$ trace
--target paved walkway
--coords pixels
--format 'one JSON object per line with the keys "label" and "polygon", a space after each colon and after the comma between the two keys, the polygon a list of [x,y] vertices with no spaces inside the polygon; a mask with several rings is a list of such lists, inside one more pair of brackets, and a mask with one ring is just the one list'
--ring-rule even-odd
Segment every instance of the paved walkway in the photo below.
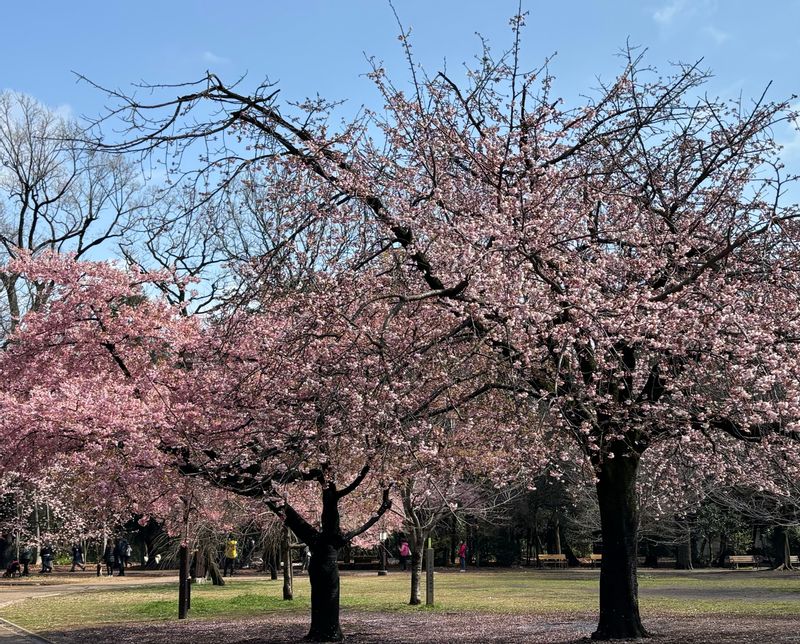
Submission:
{"label": "paved walkway", "polygon": [[49,641],[27,632],[5,620],[0,620],[0,644],[44,644]]}
{"label": "paved walkway", "polygon": [[158,584],[178,584],[178,577],[171,570],[168,574],[147,572],[130,571],[123,577],[110,577],[85,574],[78,576],[63,574],[45,578],[33,577],[29,580],[12,581],[0,583],[0,607],[23,600],[31,598],[61,595],[86,591],[107,590],[122,587],[131,587]]}
{"label": "paved walkway", "polygon": [[[54,596],[76,593],[88,590],[108,590],[113,588],[142,586],[156,584],[178,584],[178,576],[171,574],[129,572],[123,577],[98,577],[94,574],[59,574],[49,578],[34,577],[24,580],[4,582],[0,586],[0,608],[30,598]],[[31,633],[12,623],[0,618],[0,644],[47,644],[48,640]]]}

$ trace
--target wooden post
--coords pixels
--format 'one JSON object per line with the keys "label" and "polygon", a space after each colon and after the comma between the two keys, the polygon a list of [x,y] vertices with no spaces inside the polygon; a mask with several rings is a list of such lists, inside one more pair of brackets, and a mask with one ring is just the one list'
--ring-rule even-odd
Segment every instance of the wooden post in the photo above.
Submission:
{"label": "wooden post", "polygon": [[293,584],[292,553],[288,527],[284,526],[282,543],[283,559],[283,600],[293,600]]}
{"label": "wooden post", "polygon": [[186,619],[189,607],[189,576],[188,545],[181,545],[179,549],[179,578],[178,619]]}
{"label": "wooden post", "polygon": [[426,605],[434,605],[434,550],[432,547],[432,541],[429,537],[428,542],[428,547],[425,552],[426,562]]}

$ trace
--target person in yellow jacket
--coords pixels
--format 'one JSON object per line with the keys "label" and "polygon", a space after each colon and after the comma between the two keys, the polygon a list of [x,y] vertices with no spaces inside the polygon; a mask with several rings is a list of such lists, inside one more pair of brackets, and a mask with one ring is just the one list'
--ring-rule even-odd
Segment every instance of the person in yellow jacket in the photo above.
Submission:
{"label": "person in yellow jacket", "polygon": [[237,547],[238,543],[232,534],[229,534],[225,547],[225,557],[223,571],[223,576],[226,576],[228,569],[230,569],[230,575],[234,574],[235,561],[238,555]]}

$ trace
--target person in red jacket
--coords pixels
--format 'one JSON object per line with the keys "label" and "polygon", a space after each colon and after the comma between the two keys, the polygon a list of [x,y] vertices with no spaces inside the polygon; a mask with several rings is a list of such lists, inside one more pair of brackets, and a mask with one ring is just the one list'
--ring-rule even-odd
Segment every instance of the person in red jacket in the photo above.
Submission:
{"label": "person in red jacket", "polygon": [[408,558],[409,559],[411,553],[409,545],[407,540],[403,539],[400,546],[399,553],[399,558],[402,571],[407,571]]}
{"label": "person in red jacket", "polygon": [[467,548],[466,543],[462,541],[459,546],[458,550],[458,554],[460,563],[460,572],[466,572],[466,562]]}

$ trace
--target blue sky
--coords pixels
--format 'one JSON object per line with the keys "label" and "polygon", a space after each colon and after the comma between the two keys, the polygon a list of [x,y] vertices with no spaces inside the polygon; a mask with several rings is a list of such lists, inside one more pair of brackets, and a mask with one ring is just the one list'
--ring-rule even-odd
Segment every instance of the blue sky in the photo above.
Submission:
{"label": "blue sky", "polygon": [[[43,0],[38,2],[13,0],[3,5],[3,26],[0,38],[0,88],[27,92],[51,106],[76,115],[98,113],[104,98],[87,84],[75,83],[74,70],[101,84],[122,88],[136,81],[169,83],[197,79],[210,69],[228,81],[245,74],[252,85],[266,76],[279,83],[284,99],[300,99],[318,93],[329,98],[347,99],[353,109],[376,98],[364,74],[368,69],[365,54],[382,59],[394,78],[406,77],[394,17],[386,0],[322,0],[213,2],[206,0],[140,0],[136,2]],[[755,96],[772,79],[771,97],[778,100],[800,92],[800,0],[572,0],[551,1],[523,0],[523,7],[529,14],[524,43],[525,66],[533,68],[554,52],[559,52],[551,65],[562,93],[573,96],[596,85],[595,76],[609,79],[621,65],[615,54],[627,41],[649,48],[648,61],[664,69],[669,61],[693,61],[701,57],[716,76],[709,87],[712,94]],[[411,28],[415,56],[427,69],[436,70],[446,61],[451,71],[478,52],[477,30],[500,50],[510,42],[508,18],[515,12],[518,0],[394,0],[405,26]],[[800,138],[784,131],[779,136],[790,145],[787,154],[800,157]]]}

